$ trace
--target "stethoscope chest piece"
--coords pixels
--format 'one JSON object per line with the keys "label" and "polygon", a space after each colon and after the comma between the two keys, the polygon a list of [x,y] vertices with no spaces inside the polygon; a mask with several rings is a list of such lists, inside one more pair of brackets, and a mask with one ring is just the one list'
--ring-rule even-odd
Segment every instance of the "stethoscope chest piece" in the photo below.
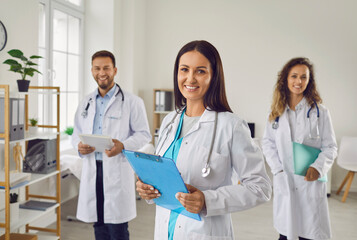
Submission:
{"label": "stethoscope chest piece", "polygon": [[202,177],[206,178],[204,177],[206,177],[210,174],[210,170],[211,170],[210,166],[207,166],[207,165],[203,168],[202,169],[202,175],[201,173]]}

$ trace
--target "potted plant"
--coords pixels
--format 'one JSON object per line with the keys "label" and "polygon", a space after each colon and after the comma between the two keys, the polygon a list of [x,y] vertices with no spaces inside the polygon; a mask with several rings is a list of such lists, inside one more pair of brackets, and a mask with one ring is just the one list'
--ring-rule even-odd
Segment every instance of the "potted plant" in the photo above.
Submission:
{"label": "potted plant", "polygon": [[37,131],[37,126],[38,120],[35,118],[30,118],[29,120],[30,124],[29,131],[30,134],[35,134]]}
{"label": "potted plant", "polygon": [[11,65],[9,71],[11,71],[22,74],[21,75],[21,79],[17,80],[18,88],[19,92],[27,92],[28,90],[29,85],[30,81],[25,79],[28,76],[33,77],[34,73],[36,72],[40,74],[42,73],[36,69],[32,67],[39,65],[31,61],[31,59],[37,59],[42,58],[41,56],[33,55],[28,58],[24,56],[23,52],[17,49],[13,49],[9,51],[8,50],[8,54],[13,57],[21,60],[22,64],[17,61],[13,59],[8,59],[3,62],[5,64]]}
{"label": "potted plant", "polygon": [[68,135],[68,140],[69,144],[71,144],[73,131],[73,127],[69,126],[70,127],[66,127],[66,129],[64,131],[65,134]]}

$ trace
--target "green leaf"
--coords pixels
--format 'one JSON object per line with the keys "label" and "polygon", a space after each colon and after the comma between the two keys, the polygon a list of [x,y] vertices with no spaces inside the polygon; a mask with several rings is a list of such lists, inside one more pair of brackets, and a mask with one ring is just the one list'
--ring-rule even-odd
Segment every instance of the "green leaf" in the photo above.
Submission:
{"label": "green leaf", "polygon": [[36,69],[32,68],[25,68],[24,71],[26,75],[28,75],[33,76],[34,72],[36,72],[40,74],[42,73],[40,72]]}
{"label": "green leaf", "polygon": [[20,57],[22,61],[26,62],[28,59],[24,56],[22,56]]}
{"label": "green leaf", "polygon": [[25,76],[28,75],[32,77],[34,76],[34,72],[32,71],[30,72],[25,73]]}
{"label": "green leaf", "polygon": [[11,59],[7,59],[7,60],[3,62],[3,64],[16,65],[21,65],[15,60]]}
{"label": "green leaf", "polygon": [[16,72],[23,73],[22,71],[22,67],[19,63],[19,65],[11,65],[10,67],[10,71]]}
{"label": "green leaf", "polygon": [[74,131],[73,127],[67,127],[64,132],[66,134],[71,136],[73,133],[73,129]]}
{"label": "green leaf", "polygon": [[21,58],[23,56],[23,52],[17,49],[13,49],[9,51],[8,50],[8,54],[12,56],[13,57],[17,58]]}
{"label": "green leaf", "polygon": [[34,55],[29,57],[31,59],[33,59],[44,58],[41,56]]}
{"label": "green leaf", "polygon": [[34,63],[30,61],[29,61],[26,63],[30,66],[35,66],[39,64]]}

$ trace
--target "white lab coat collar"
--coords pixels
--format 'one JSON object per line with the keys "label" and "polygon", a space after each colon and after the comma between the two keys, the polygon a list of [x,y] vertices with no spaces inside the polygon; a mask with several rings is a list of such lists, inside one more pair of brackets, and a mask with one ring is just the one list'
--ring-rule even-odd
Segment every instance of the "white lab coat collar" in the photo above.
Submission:
{"label": "white lab coat collar", "polygon": [[215,111],[213,111],[209,109],[205,109],[205,110],[199,120],[189,131],[186,135],[186,136],[192,133],[193,132],[197,131],[200,127],[201,123],[210,122],[214,122],[215,118]]}
{"label": "white lab coat collar", "polygon": [[[305,97],[303,97],[301,101],[295,106],[295,111],[298,111],[302,109],[306,106],[310,106],[309,105]],[[291,109],[287,103],[286,110],[290,111]]]}
{"label": "white lab coat collar", "polygon": [[[120,89],[117,85],[116,83],[113,87],[115,88],[115,92],[109,101],[107,106],[104,112],[105,115],[107,111],[114,101],[120,97],[120,101],[122,96],[119,95],[122,94],[124,93],[122,92],[119,94],[118,93]],[[89,96],[89,99],[95,100],[93,101],[95,102],[96,98],[99,93],[99,89],[98,88],[92,92]],[[94,109],[96,104],[94,104],[93,108],[94,106]]]}
{"label": "white lab coat collar", "polygon": [[[157,150],[156,154],[163,155],[169,147],[174,139],[180,120],[185,108],[183,108],[171,118],[175,116],[177,116],[172,124],[172,128],[170,132],[170,134],[168,134],[167,139],[165,136],[167,133],[169,126],[167,126],[161,134],[165,135],[164,136],[160,141],[157,146]],[[196,131],[199,130],[200,126],[201,123],[210,122],[214,122],[215,118],[215,111],[210,110],[206,109],[199,120],[189,131],[186,135],[187,136]],[[169,123],[172,121],[171,119],[167,122]]]}

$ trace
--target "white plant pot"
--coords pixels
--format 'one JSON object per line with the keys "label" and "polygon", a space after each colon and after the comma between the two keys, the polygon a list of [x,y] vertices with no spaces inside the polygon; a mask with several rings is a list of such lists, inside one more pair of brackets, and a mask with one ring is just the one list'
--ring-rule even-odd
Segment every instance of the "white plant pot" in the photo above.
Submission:
{"label": "white plant pot", "polygon": [[19,202],[15,202],[17,203],[10,203],[10,221],[11,223],[15,223],[18,222],[19,218]]}
{"label": "white plant pot", "polygon": [[29,134],[31,135],[35,135],[36,134],[38,130],[38,126],[29,126]]}

